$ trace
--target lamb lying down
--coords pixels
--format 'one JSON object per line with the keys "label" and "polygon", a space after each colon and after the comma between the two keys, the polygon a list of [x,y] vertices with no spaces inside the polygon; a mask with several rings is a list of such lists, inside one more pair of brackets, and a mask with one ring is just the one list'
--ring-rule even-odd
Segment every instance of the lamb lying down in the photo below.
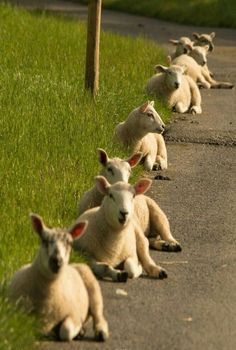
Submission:
{"label": "lamb lying down", "polygon": [[103,312],[103,300],[99,284],[88,266],[84,264],[79,264],[69,265],[69,258],[73,239],[77,238],[82,235],[87,225],[87,221],[83,221],[74,226],[72,231],[63,230],[56,228],[50,228],[46,227],[41,218],[35,214],[31,214],[31,220],[34,229],[40,237],[41,244],[37,255],[33,263],[24,266],[14,274],[9,287],[9,296],[10,300],[16,301],[20,299],[22,305],[27,312],[31,312],[37,315],[42,321],[44,334],[56,334],[60,340],[66,341],[70,341],[84,332],[84,327],[90,315],[92,316],[94,325],[95,337],[98,341],[103,341],[107,339],[109,335],[107,322],[104,317]]}
{"label": "lamb lying down", "polygon": [[149,276],[159,278],[163,278],[167,277],[166,271],[155,263],[150,256],[149,251],[149,243],[136,219],[134,212],[134,198],[147,191],[151,184],[151,180],[147,179],[141,179],[133,186],[124,182],[118,182],[112,185],[102,176],[97,176],[95,179],[97,188],[104,196],[101,206],[85,211],[78,219],[75,225],[81,222],[88,221],[88,226],[84,234],[80,239],[76,239],[73,244],[74,249],[85,251],[90,260],[90,265],[94,273],[100,278],[108,277],[115,281],[120,281],[125,282],[129,276],[131,278],[137,278],[142,274],[142,266]]}

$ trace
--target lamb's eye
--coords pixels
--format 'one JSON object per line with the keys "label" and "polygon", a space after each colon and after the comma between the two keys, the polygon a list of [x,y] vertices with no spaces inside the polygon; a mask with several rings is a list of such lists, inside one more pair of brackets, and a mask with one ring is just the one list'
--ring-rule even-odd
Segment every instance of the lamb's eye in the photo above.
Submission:
{"label": "lamb's eye", "polygon": [[147,114],[148,117],[153,118],[154,118],[154,117],[153,113],[149,112]]}
{"label": "lamb's eye", "polygon": [[112,168],[110,167],[108,167],[107,170],[109,172],[114,176],[114,172]]}
{"label": "lamb's eye", "polygon": [[114,198],[112,194],[110,192],[109,197],[114,200]]}

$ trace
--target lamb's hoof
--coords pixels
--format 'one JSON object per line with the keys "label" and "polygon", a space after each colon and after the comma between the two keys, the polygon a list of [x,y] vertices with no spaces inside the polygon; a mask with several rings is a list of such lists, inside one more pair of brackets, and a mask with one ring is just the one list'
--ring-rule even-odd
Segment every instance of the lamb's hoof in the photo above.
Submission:
{"label": "lamb's hoof", "polygon": [[154,171],[162,170],[161,166],[159,165],[161,164],[155,163],[152,168],[153,172]]}
{"label": "lamb's hoof", "polygon": [[96,331],[95,334],[95,340],[99,342],[103,342],[107,340],[109,336],[108,335],[105,331],[101,330],[100,331]]}
{"label": "lamb's hoof", "polygon": [[128,272],[124,271],[120,272],[117,274],[117,281],[120,282],[127,282],[128,276]]}
{"label": "lamb's hoof", "polygon": [[168,277],[166,276],[168,276],[166,271],[163,269],[162,269],[159,274],[159,279],[163,279]]}
{"label": "lamb's hoof", "polygon": [[163,243],[162,247],[162,251],[171,252],[178,252],[182,251],[182,249],[179,243],[172,243],[167,242]]}

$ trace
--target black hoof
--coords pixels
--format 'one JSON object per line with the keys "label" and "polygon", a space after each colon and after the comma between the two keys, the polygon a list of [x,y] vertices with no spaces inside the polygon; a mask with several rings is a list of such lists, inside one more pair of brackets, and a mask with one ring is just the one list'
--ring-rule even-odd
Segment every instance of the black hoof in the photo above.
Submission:
{"label": "black hoof", "polygon": [[125,271],[121,271],[123,272],[119,272],[117,275],[117,281],[120,282],[127,282],[128,277],[128,273]]}
{"label": "black hoof", "polygon": [[104,342],[107,338],[107,336],[104,331],[97,331],[95,334],[95,340],[99,342]]}
{"label": "black hoof", "polygon": [[168,251],[166,252],[170,251],[170,244],[168,242],[164,242],[166,243],[163,243],[162,247],[162,251]]}
{"label": "black hoof", "polygon": [[153,165],[152,170],[155,171],[161,170],[161,166],[160,165],[156,163],[156,164]]}
{"label": "black hoof", "polygon": [[159,274],[159,279],[163,279],[168,277],[166,276],[168,276],[166,271],[165,270],[161,270]]}
{"label": "black hoof", "polygon": [[182,247],[178,244],[176,245],[175,246],[175,252],[181,252],[182,251]]}

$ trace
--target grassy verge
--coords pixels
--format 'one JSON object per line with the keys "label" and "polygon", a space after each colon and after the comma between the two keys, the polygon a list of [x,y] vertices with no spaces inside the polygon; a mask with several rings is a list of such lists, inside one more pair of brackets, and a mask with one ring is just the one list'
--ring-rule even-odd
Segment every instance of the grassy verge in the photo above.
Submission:
{"label": "grassy verge", "polygon": [[[65,226],[71,224],[77,215],[77,207],[81,194],[92,185],[94,176],[98,173],[99,168],[96,152],[97,147],[103,147],[112,155],[124,155],[112,141],[114,126],[125,118],[131,110],[147,99],[143,91],[145,81],[152,73],[154,65],[158,62],[164,62],[164,54],[155,44],[144,39],[133,39],[102,32],[101,43],[101,82],[99,94],[95,102],[84,90],[84,67],[86,36],[85,26],[75,21],[43,14],[31,14],[8,6],[0,5],[0,32],[1,44],[0,67],[1,74],[0,85],[0,144],[1,148],[0,163],[1,198],[0,205],[1,218],[0,223],[0,271],[1,281],[8,280],[14,271],[24,264],[32,260],[38,245],[37,238],[32,232],[27,214],[32,211],[41,214],[48,225]],[[33,327],[30,322],[26,322],[21,313],[17,314],[6,302],[1,293],[0,302],[0,349],[33,349],[28,344],[32,338]],[[166,109],[157,104],[157,109],[165,121],[170,114]],[[3,323],[12,332],[4,332]],[[28,338],[21,335],[28,334]]]}
{"label": "grassy verge", "polygon": [[[131,0],[103,0],[103,6],[110,9],[133,13],[145,16],[158,18],[161,19],[186,24],[191,24],[200,26],[229,27],[236,28],[236,0],[147,0],[139,0],[135,1]],[[72,0],[82,3],[88,3],[88,0]]]}

